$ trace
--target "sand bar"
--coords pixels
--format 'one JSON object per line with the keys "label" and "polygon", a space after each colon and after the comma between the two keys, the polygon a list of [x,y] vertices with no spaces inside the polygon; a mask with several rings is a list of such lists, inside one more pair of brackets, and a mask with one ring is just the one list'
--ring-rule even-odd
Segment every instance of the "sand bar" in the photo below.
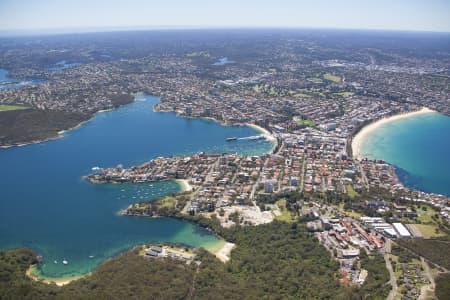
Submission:
{"label": "sand bar", "polygon": [[381,119],[371,123],[360,130],[357,135],[353,137],[352,142],[352,147],[353,157],[357,159],[362,159],[361,147],[364,143],[365,140],[370,134],[372,132],[381,126],[385,124],[403,119],[412,117],[424,114],[433,113],[436,111],[426,108],[419,109],[421,110],[405,113],[403,113]]}

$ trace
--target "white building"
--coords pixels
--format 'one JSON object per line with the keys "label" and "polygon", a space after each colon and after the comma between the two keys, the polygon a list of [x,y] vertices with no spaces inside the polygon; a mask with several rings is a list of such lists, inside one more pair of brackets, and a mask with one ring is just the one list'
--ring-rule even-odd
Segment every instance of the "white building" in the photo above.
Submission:
{"label": "white building", "polygon": [[393,223],[393,225],[398,234],[398,236],[402,238],[406,238],[411,237],[411,235],[404,225],[401,223]]}

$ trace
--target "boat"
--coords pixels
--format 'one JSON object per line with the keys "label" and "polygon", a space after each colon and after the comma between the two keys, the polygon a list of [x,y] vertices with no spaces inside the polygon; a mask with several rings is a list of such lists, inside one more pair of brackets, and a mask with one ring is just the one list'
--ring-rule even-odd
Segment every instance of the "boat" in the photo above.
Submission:
{"label": "boat", "polygon": [[54,264],[57,264],[58,263],[57,260],[54,260]]}
{"label": "boat", "polygon": [[262,135],[252,136],[247,139],[252,140],[257,140],[264,139],[265,137],[265,136],[261,134]]}
{"label": "boat", "polygon": [[65,266],[66,264],[67,266],[68,262],[67,260],[63,260],[62,262]]}
{"label": "boat", "polygon": [[91,259],[95,257],[92,255],[89,256],[90,260]]}
{"label": "boat", "polygon": [[225,139],[227,140],[225,141],[233,141],[237,140],[237,137],[230,137]]}

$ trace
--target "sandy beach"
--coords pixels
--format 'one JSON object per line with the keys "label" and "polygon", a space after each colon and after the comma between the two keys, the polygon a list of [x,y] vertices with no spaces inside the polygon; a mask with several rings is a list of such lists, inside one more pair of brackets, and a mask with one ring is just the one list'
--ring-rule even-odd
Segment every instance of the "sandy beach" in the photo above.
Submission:
{"label": "sandy beach", "polygon": [[214,254],[218,259],[224,263],[228,261],[230,259],[230,255],[233,248],[234,250],[235,244],[233,243],[226,242],[219,250],[214,252]]}
{"label": "sandy beach", "polygon": [[245,124],[250,127],[251,127],[265,135],[272,136],[272,135],[269,131],[262,127],[254,124],[248,123]]}
{"label": "sandy beach", "polygon": [[188,180],[184,179],[177,179],[176,182],[181,186],[182,190],[182,192],[187,192],[192,191],[192,187],[189,183]]}
{"label": "sandy beach", "polygon": [[403,113],[396,115],[380,119],[368,125],[361,129],[357,135],[353,137],[352,142],[352,147],[353,157],[357,159],[362,159],[361,147],[366,139],[370,134],[372,132],[381,126],[385,124],[403,119],[412,117],[423,114],[432,113],[436,111],[426,108],[419,109],[421,110],[405,113]]}
{"label": "sandy beach", "polygon": [[58,286],[63,286],[70,283],[71,282],[80,279],[89,275],[91,273],[89,273],[85,275],[78,276],[65,278],[51,278],[41,277],[34,274],[36,267],[35,265],[31,265],[26,272],[26,275],[33,280],[47,284],[55,284]]}
{"label": "sandy beach", "polygon": [[266,129],[260,126],[254,124],[248,123],[244,124],[260,132],[264,135],[266,136],[267,141],[269,141],[273,146],[272,151],[268,152],[271,153],[276,146],[278,142],[277,139],[277,138],[274,137],[271,132],[270,132]]}

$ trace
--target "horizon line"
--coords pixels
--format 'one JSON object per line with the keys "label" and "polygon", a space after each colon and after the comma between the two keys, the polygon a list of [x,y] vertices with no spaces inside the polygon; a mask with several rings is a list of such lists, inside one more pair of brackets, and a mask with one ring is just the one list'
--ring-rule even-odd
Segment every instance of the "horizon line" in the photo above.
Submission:
{"label": "horizon line", "polygon": [[450,31],[411,29],[399,29],[377,28],[355,28],[333,27],[319,27],[297,26],[242,26],[238,25],[234,26],[216,25],[218,26],[208,25],[152,25],[150,26],[120,26],[78,27],[54,28],[24,29],[12,29],[0,30],[0,37],[14,37],[37,36],[46,35],[44,36],[73,34],[96,33],[121,32],[134,31],[164,31],[187,30],[225,30],[230,29],[271,30],[325,30],[348,31],[364,31],[383,32],[426,33],[450,34]]}

